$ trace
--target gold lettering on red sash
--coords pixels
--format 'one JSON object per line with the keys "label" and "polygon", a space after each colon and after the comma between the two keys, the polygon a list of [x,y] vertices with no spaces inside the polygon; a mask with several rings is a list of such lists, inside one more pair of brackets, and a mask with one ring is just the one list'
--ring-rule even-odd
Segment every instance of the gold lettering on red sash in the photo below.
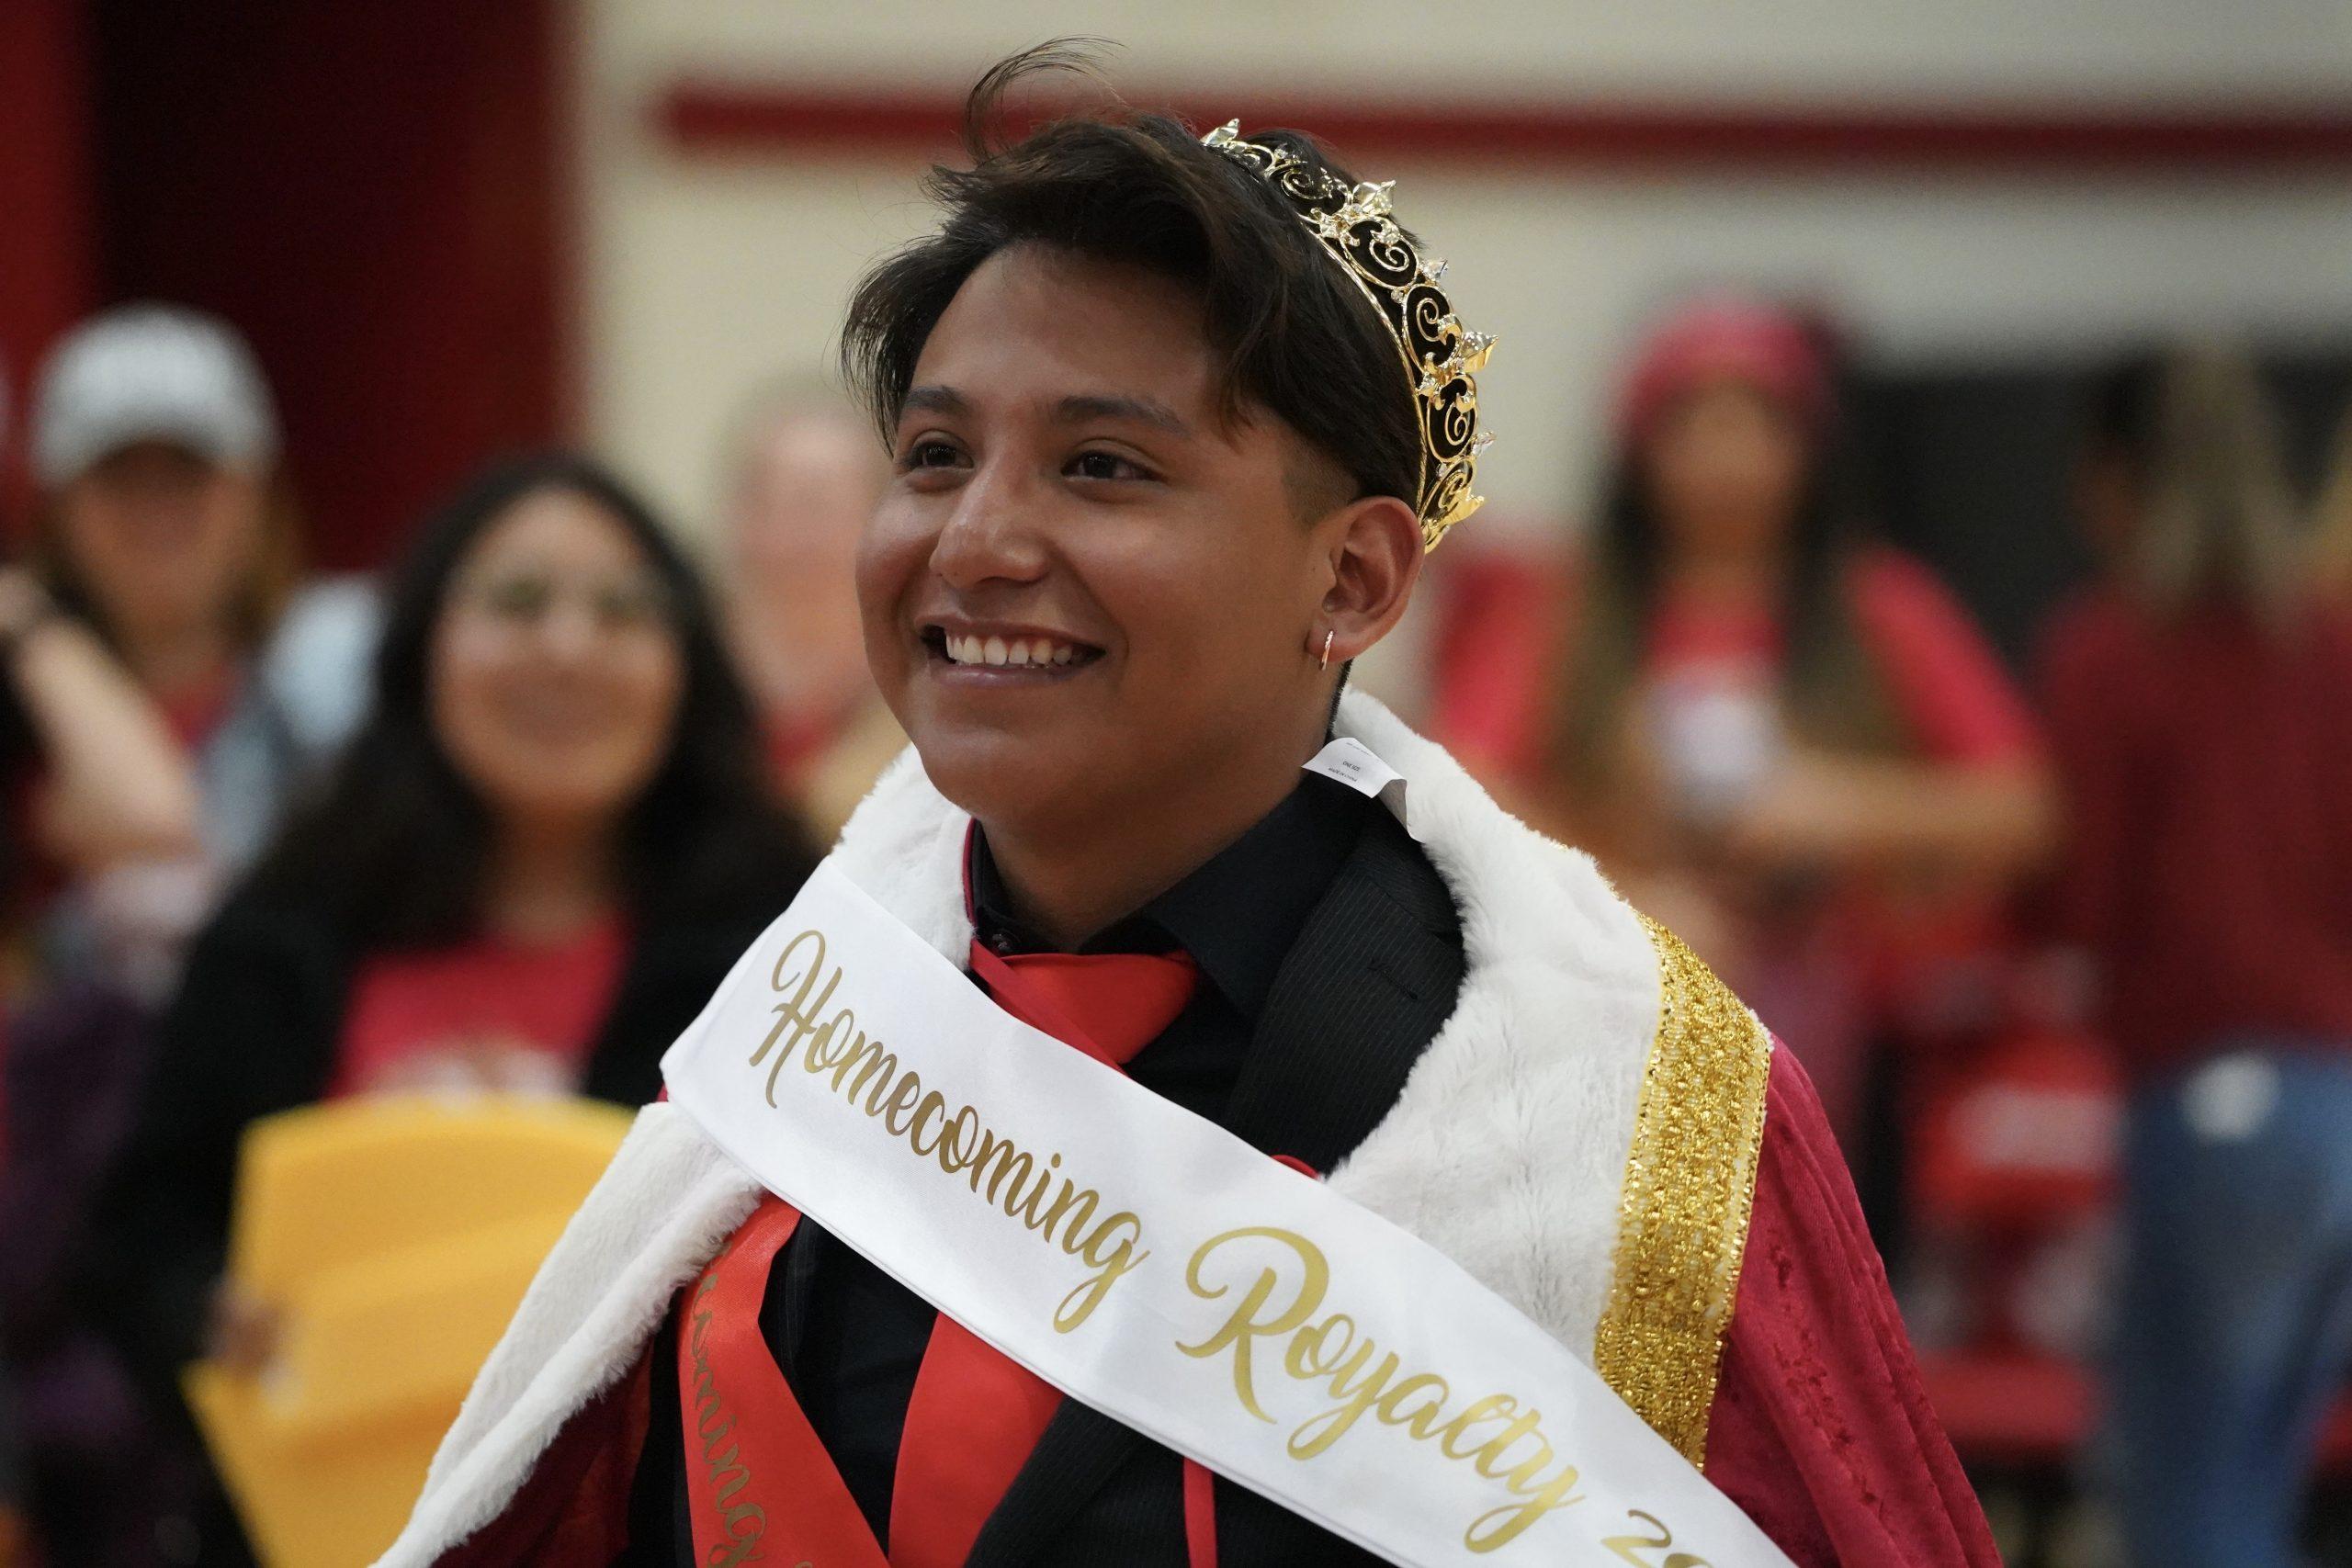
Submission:
{"label": "gold lettering on red sash", "polygon": [[758,1503],[729,1501],[752,1482],[750,1470],[742,1461],[740,1443],[731,1442],[737,1419],[718,1387],[706,1342],[714,1310],[704,1301],[716,1285],[718,1263],[728,1255],[724,1250],[699,1280],[693,1302],[689,1347],[694,1379],[691,1406],[695,1420],[688,1445],[700,1438],[700,1458],[710,1482],[724,1542],[714,1549],[706,1568],[733,1568],[757,1560],[756,1550],[766,1528],[766,1512]]}

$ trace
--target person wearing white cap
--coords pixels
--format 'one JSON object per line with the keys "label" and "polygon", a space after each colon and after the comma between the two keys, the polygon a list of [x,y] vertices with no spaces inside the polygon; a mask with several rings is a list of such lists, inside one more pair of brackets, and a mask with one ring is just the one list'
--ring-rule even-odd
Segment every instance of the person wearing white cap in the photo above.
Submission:
{"label": "person wearing white cap", "polygon": [[[88,628],[62,614],[33,570],[15,564],[0,567],[0,699],[8,742],[35,755],[44,785],[33,795],[31,829],[38,851],[70,874],[93,874],[127,861],[187,852],[197,844],[197,800],[191,775],[158,712],[119,661]],[[0,383],[0,440],[6,434],[9,410]]]}
{"label": "person wearing white cap", "polygon": [[62,491],[109,459],[149,442],[174,447],[226,474],[265,479],[279,454],[279,427],[268,389],[248,347],[224,322],[191,310],[162,305],[134,305],[105,313],[79,326],[54,352],[42,373],[32,446],[36,478],[50,491]]}
{"label": "person wearing white cap", "polygon": [[288,795],[357,720],[377,615],[371,592],[353,582],[330,582],[294,592],[300,545],[278,471],[280,425],[269,389],[247,344],[223,321],[183,308],[141,303],[102,312],[70,333],[52,353],[37,385],[29,446],[40,498],[33,558],[56,604],[88,623],[116,651],[158,705],[192,760],[201,794],[201,877],[169,895],[152,886],[141,904],[175,906],[167,932],[142,931],[121,958],[153,988],[170,974],[172,952],[224,876],[243,867],[266,841]]}

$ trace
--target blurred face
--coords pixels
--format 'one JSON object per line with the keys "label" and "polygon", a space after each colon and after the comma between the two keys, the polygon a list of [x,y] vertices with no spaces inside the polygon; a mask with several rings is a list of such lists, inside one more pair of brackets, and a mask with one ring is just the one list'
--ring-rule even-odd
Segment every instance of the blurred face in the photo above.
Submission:
{"label": "blurred face", "polygon": [[151,440],[114,452],[66,485],[57,499],[61,546],[67,559],[109,624],[130,640],[184,633],[191,627],[225,626],[259,559],[266,527],[265,486],[259,475],[219,467],[179,446]]}
{"label": "blurred face", "polygon": [[684,665],[666,587],[626,529],[597,502],[571,491],[549,489],[525,497],[482,532],[460,564],[432,642],[430,703],[436,736],[459,774],[508,822],[608,821],[623,812],[655,775],[667,750],[684,684]]}
{"label": "blurred face", "polygon": [[1197,306],[1180,287],[1150,274],[1023,245],[998,254],[967,281],[927,340],[894,435],[894,477],[862,541],[857,573],[869,665],[940,790],[987,823],[1094,829],[1112,815],[1198,788],[1319,730],[1323,684],[1303,648],[1330,573],[1289,480],[1306,450],[1269,414],[1229,428],[1218,423],[1212,358]]}
{"label": "blurred face", "polygon": [[1809,457],[1808,437],[1800,422],[1777,401],[1741,382],[1719,381],[1687,393],[1664,411],[1641,456],[1649,502],[1670,543],[1706,553],[1770,550],[1783,543],[1800,503]]}
{"label": "blurred face", "polygon": [[753,444],[741,474],[729,520],[737,562],[765,589],[784,598],[850,603],[857,537],[870,513],[888,474],[870,429],[848,412],[788,412],[772,421]]}

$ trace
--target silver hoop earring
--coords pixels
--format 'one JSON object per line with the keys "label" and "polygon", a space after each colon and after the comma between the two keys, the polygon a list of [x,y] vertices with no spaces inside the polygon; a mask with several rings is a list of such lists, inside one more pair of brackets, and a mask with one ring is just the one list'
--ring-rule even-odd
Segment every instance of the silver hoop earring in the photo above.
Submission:
{"label": "silver hoop earring", "polygon": [[1318,670],[1328,669],[1334,634],[1333,630],[1327,629],[1318,664]]}

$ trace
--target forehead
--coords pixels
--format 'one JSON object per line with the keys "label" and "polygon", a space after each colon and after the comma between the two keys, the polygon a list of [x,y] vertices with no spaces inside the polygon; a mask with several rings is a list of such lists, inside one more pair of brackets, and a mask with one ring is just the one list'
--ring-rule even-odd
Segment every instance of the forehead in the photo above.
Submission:
{"label": "forehead", "polygon": [[644,563],[645,554],[619,519],[600,502],[569,488],[550,487],[530,492],[505,507],[477,537],[467,554],[469,564],[477,567],[555,563],[590,567],[631,568]]}
{"label": "forehead", "polygon": [[219,465],[189,445],[164,436],[141,436],[112,448],[88,466],[82,477],[105,481],[129,478],[146,479],[161,476],[200,477],[222,470]]}
{"label": "forehead", "polygon": [[1216,365],[1199,300],[1181,284],[1144,268],[1024,243],[995,253],[966,279],[927,339],[914,368],[916,384],[948,386],[974,403],[1013,403],[1090,394],[1147,394],[1189,415],[1209,408],[1216,401]]}

